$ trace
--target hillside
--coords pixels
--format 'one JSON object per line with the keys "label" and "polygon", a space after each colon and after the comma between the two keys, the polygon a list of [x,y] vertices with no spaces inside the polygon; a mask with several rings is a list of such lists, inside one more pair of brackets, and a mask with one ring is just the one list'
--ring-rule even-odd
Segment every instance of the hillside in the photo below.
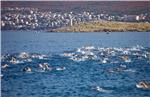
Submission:
{"label": "hillside", "polygon": [[57,12],[55,11],[63,12],[67,12],[74,11],[72,12],[89,11],[94,11],[100,13],[111,13],[116,14],[120,13],[129,14],[139,14],[147,12],[148,14],[150,7],[150,2],[148,1],[116,1],[3,1],[1,2],[2,8],[7,7],[26,7],[39,8],[39,10],[44,11],[52,11]]}

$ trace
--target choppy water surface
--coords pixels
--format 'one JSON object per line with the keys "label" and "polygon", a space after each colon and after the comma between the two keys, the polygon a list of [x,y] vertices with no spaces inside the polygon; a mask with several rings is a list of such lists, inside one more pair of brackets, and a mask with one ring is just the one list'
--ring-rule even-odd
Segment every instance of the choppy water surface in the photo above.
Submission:
{"label": "choppy water surface", "polygon": [[[140,89],[135,86],[141,81],[145,82],[150,83],[150,55],[149,32],[145,33],[131,33],[133,32],[125,33],[112,33],[108,34],[104,33],[47,33],[39,32],[41,33],[27,32],[20,32],[2,31],[2,55],[1,59],[2,63],[1,69],[2,73],[1,77],[2,85],[2,97],[150,97],[150,89]],[[39,64],[47,64],[50,69],[45,69],[41,68]],[[25,71],[23,70],[28,67],[31,68],[31,71]]]}

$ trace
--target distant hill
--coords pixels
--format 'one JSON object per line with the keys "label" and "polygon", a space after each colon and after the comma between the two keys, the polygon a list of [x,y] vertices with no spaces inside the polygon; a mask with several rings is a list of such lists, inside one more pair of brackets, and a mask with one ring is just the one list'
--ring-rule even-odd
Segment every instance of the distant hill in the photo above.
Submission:
{"label": "distant hill", "polygon": [[73,11],[77,12],[84,11],[91,11],[107,13],[119,13],[132,14],[145,13],[145,12],[149,13],[150,11],[150,1],[1,1],[2,8],[7,7],[29,7],[38,8],[43,11],[55,11],[66,12]]}

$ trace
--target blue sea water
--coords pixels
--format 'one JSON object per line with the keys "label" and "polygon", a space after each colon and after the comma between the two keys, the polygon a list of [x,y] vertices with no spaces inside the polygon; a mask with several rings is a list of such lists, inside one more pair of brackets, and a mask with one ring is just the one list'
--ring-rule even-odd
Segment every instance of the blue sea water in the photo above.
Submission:
{"label": "blue sea water", "polygon": [[[2,97],[150,97],[150,90],[146,90],[137,88],[136,84],[141,81],[144,81],[150,84],[150,41],[150,32],[144,32],[141,33],[137,32],[122,32],[110,33],[108,34],[104,32],[102,33],[53,33],[29,31],[2,31],[2,47],[1,54],[2,52],[1,65],[8,64],[8,68],[2,68],[1,71],[3,76],[1,78],[1,90]],[[48,63],[52,70],[43,71],[39,69],[39,64]],[[29,56],[26,58],[19,58],[21,52],[26,52]],[[32,67],[32,72],[24,72],[22,68],[28,67]],[[13,64],[15,63],[10,62],[13,57],[20,62]],[[120,66],[125,66],[125,69],[117,70],[115,69],[119,68],[123,68]],[[94,87],[99,86],[102,90],[99,91]],[[129,61],[123,60],[126,55],[129,59]],[[63,70],[57,70],[62,67],[66,68]],[[28,61],[29,58],[32,61]],[[108,71],[112,70],[113,72]],[[37,55],[36,57],[33,55]]]}

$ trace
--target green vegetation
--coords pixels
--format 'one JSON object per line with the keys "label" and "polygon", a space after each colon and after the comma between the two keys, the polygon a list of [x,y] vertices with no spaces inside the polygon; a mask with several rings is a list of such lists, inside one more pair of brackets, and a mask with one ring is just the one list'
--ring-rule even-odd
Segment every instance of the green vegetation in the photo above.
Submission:
{"label": "green vegetation", "polygon": [[96,22],[92,22],[77,24],[73,26],[68,27],[64,27],[52,30],[52,32],[125,32],[129,31],[133,32],[135,31],[142,32],[146,32],[150,31],[150,23],[134,23],[124,22],[120,22],[104,21],[94,21]]}

